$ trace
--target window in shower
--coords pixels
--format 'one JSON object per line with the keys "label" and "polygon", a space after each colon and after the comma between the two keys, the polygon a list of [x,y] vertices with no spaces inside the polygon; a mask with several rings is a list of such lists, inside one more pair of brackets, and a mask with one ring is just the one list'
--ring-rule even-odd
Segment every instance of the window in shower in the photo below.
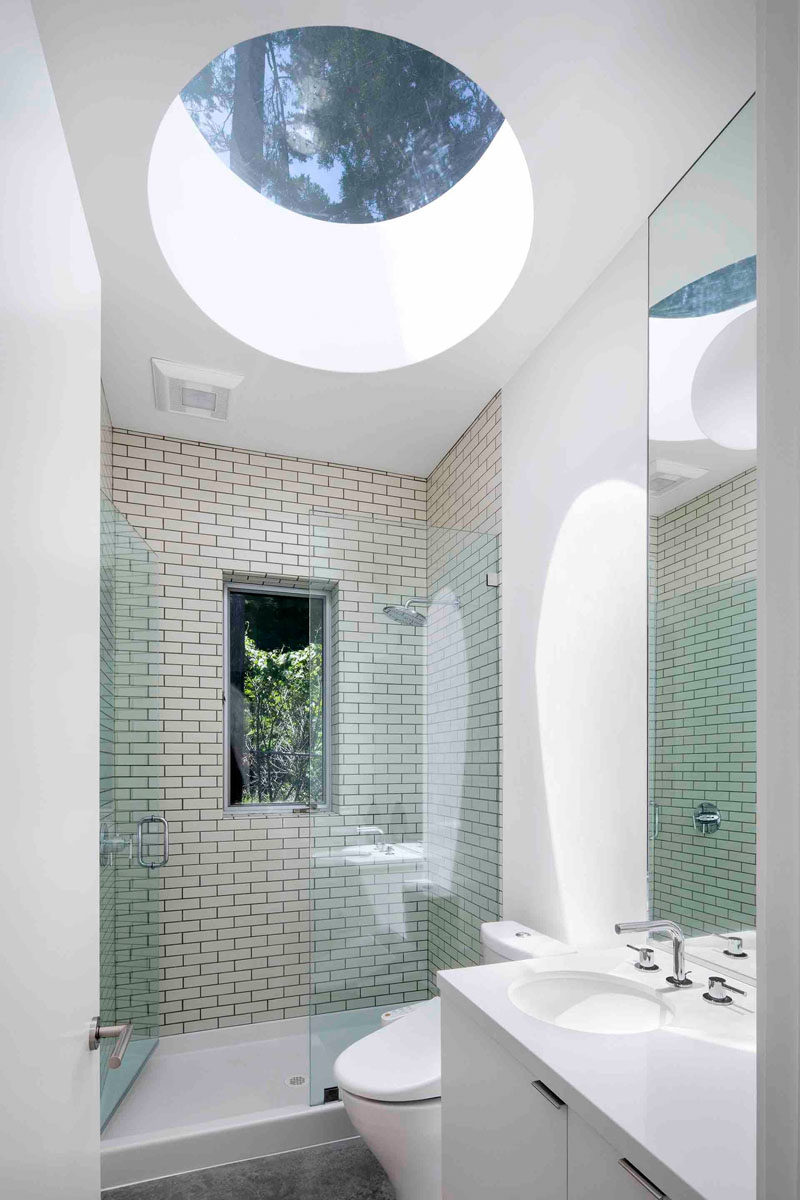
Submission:
{"label": "window in shower", "polygon": [[224,595],[224,672],[224,797],[226,810],[239,812],[277,808],[322,808],[327,806],[328,704],[329,603],[327,593],[296,589],[228,584]]}

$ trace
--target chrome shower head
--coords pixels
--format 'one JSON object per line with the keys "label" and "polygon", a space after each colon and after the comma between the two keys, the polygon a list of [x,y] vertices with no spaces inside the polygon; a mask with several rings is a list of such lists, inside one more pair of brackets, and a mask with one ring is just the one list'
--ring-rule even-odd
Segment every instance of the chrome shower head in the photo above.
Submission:
{"label": "chrome shower head", "polygon": [[434,600],[430,598],[413,596],[399,606],[389,605],[384,606],[383,611],[390,619],[398,623],[409,626],[426,626],[428,617],[417,611],[417,607],[422,606],[440,605],[458,610],[461,606],[460,599],[456,596]]}
{"label": "chrome shower head", "polygon": [[383,611],[391,620],[403,625],[417,627],[426,625],[427,621],[427,617],[412,607],[412,601],[410,600],[400,606],[388,605],[384,606]]}

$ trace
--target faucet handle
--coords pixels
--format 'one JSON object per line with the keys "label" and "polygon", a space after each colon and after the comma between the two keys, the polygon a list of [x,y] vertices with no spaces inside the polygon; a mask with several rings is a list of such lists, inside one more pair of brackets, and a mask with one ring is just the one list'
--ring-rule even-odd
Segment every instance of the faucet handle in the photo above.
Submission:
{"label": "faucet handle", "polygon": [[725,977],[709,975],[708,991],[703,993],[703,999],[712,1004],[727,1005],[733,1003],[733,996],[726,993],[734,993],[743,996],[747,995],[744,990],[733,986],[727,983]]}
{"label": "faucet handle", "polygon": [[722,952],[727,956],[737,958],[744,958],[748,957],[748,953],[744,950],[743,943],[743,938],[739,935],[725,935],[719,934],[718,937],[729,944]]}
{"label": "faucet handle", "polygon": [[652,947],[647,945],[643,946],[636,946],[628,943],[626,947],[634,951],[639,955],[638,960],[634,965],[635,969],[647,971],[657,971],[661,968],[654,961],[654,951]]}

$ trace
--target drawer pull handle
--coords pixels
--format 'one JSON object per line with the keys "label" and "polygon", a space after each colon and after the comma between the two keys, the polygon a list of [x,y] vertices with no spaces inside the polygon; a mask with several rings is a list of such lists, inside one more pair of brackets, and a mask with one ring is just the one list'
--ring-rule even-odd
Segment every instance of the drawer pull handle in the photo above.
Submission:
{"label": "drawer pull handle", "polygon": [[666,1194],[637,1169],[631,1162],[624,1158],[619,1160],[619,1165],[634,1179],[641,1185],[648,1194],[658,1200],[668,1200]]}
{"label": "drawer pull handle", "polygon": [[559,1097],[545,1084],[540,1080],[536,1080],[532,1082],[532,1087],[536,1090],[556,1108],[560,1109],[566,1106],[564,1101]]}

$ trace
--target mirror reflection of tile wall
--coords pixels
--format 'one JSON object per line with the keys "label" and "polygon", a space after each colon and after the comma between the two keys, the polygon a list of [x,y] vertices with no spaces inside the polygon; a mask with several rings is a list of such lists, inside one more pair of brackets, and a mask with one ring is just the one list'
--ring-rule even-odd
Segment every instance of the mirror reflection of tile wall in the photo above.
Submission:
{"label": "mirror reflection of tile wall", "polygon": [[649,375],[650,454],[649,639],[650,668],[649,775],[650,886],[653,916],[675,919],[689,933],[735,932],[755,925],[756,814],[756,552],[755,323],[755,113],[751,99],[654,213],[650,221],[650,352]]}

